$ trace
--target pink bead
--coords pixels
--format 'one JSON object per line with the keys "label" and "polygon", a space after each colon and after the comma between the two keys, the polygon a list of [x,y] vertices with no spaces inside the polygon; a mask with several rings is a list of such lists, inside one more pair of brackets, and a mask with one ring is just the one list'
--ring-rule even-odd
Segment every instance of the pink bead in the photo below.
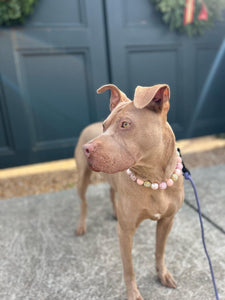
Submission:
{"label": "pink bead", "polygon": [[134,174],[131,174],[130,177],[132,180],[132,181],[136,181],[137,178],[136,177]]}
{"label": "pink bead", "polygon": [[157,183],[152,183],[151,187],[153,190],[157,190],[158,188],[159,187]]}
{"label": "pink bead", "polygon": [[159,184],[159,188],[163,190],[167,188],[167,183],[166,182],[162,182]]}
{"label": "pink bead", "polygon": [[128,175],[132,175],[130,174],[132,173],[130,169],[127,169],[126,172]]}
{"label": "pink bead", "polygon": [[177,164],[176,168],[182,170],[183,168],[183,164],[181,163],[177,163]]}
{"label": "pink bead", "polygon": [[167,182],[167,186],[169,186],[169,187],[173,185],[174,181],[172,179],[168,179]]}
{"label": "pink bead", "polygon": [[182,162],[182,158],[181,157],[177,157],[177,163],[181,163]]}
{"label": "pink bead", "polygon": [[144,181],[138,178],[137,181],[138,186],[139,185],[143,185],[144,183]]}
{"label": "pink bead", "polygon": [[182,172],[180,169],[176,169],[175,172],[178,176],[180,176]]}

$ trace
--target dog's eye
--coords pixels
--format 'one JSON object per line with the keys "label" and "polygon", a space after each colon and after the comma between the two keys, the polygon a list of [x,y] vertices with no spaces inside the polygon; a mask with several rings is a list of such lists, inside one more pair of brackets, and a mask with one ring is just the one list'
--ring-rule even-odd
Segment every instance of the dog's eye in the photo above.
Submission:
{"label": "dog's eye", "polygon": [[124,121],[123,123],[122,121],[121,127],[123,128],[127,128],[130,124],[128,122]]}

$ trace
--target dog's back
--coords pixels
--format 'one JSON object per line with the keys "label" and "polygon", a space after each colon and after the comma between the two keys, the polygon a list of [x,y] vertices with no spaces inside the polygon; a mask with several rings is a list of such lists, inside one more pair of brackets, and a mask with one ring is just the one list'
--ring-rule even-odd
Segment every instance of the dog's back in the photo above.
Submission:
{"label": "dog's back", "polygon": [[82,147],[85,144],[91,140],[95,138],[102,133],[102,123],[100,122],[96,123],[94,123],[86,127],[85,127],[80,136],[76,147],[75,150],[74,154],[76,161],[77,167],[81,166],[82,169],[84,166],[83,164],[87,165],[87,161],[83,152]]}
{"label": "dog's back", "polygon": [[98,122],[90,125],[85,128],[82,132],[79,138],[74,154],[76,162],[77,169],[78,179],[77,187],[78,193],[81,199],[81,212],[79,222],[77,227],[76,232],[77,235],[81,235],[85,233],[86,231],[86,221],[87,207],[85,195],[87,187],[89,183],[89,179],[92,171],[89,167],[86,159],[82,149],[82,146],[102,133],[102,123]]}

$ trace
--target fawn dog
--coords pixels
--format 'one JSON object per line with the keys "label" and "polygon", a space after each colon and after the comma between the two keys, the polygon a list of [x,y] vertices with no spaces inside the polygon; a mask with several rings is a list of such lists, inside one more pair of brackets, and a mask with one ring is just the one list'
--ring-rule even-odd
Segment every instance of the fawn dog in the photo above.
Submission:
{"label": "fawn dog", "polygon": [[[96,92],[101,93],[109,89],[111,93],[110,102],[110,114],[103,123],[96,123],[85,128],[81,135],[76,148],[75,153],[79,177],[78,192],[81,199],[81,213],[76,232],[77,236],[86,232],[86,215],[87,207],[85,195],[91,171],[103,172],[104,176],[111,186],[111,196],[114,212],[118,219],[117,226],[123,268],[128,300],[139,300],[143,299],[137,287],[132,261],[132,246],[133,236],[140,223],[147,218],[157,221],[155,258],[158,276],[162,284],[169,287],[176,288],[176,284],[164,261],[165,244],[173,223],[174,216],[182,205],[184,199],[183,176],[180,176],[182,172],[182,161],[176,149],[174,133],[167,121],[167,115],[169,107],[170,90],[168,84],[160,84],[149,87],[136,86],[133,102],[115,85],[109,84],[99,88]],[[116,202],[115,194],[119,195]]]}

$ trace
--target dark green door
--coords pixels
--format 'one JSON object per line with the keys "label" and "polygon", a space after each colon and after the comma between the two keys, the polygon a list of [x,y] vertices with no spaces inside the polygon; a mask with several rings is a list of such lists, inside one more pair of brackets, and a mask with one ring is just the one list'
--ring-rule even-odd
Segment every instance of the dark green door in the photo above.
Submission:
{"label": "dark green door", "polygon": [[[223,91],[225,76],[225,42],[221,47],[225,29],[225,23],[219,23],[210,31],[205,33],[202,37],[190,38],[169,31],[168,27],[164,25],[150,0],[39,0],[32,16],[24,27],[0,30],[0,168],[43,161],[71,157],[80,131],[88,124],[104,118],[108,112],[108,95],[98,96],[95,91],[101,85],[110,82],[115,83],[132,98],[137,85],[153,85],[157,83],[168,83],[171,87],[171,108],[169,114],[169,120],[178,139],[194,136],[225,132],[225,101]],[[224,51],[219,52],[220,46]],[[204,90],[208,91],[204,97]],[[220,60],[217,56],[221,53]]]}
{"label": "dark green door", "polygon": [[104,97],[99,99],[95,91],[101,85],[109,82],[106,56],[104,18],[102,1],[96,0],[69,0],[65,1],[55,0],[40,0],[34,10],[34,14],[22,28],[4,29],[0,31],[0,153],[0,167],[5,167],[73,156],[73,149],[80,132],[86,125],[102,118],[108,108],[108,103]]}
{"label": "dark green door", "polygon": [[[138,85],[150,86],[159,83],[168,83],[171,88],[171,106],[168,118],[176,134],[176,138],[187,138],[187,137],[225,132],[225,100],[223,91],[223,87],[225,83],[225,50],[218,69],[215,74],[202,105],[198,105],[203,88],[209,74],[217,57],[218,51],[224,38],[225,28],[225,23],[219,23],[210,31],[205,33],[202,37],[190,38],[169,31],[168,27],[161,21],[159,13],[155,9],[153,4],[148,0],[106,0],[108,28],[112,81],[117,84],[131,97],[133,97],[135,87]],[[196,109],[200,106],[200,107],[196,116]]]}

